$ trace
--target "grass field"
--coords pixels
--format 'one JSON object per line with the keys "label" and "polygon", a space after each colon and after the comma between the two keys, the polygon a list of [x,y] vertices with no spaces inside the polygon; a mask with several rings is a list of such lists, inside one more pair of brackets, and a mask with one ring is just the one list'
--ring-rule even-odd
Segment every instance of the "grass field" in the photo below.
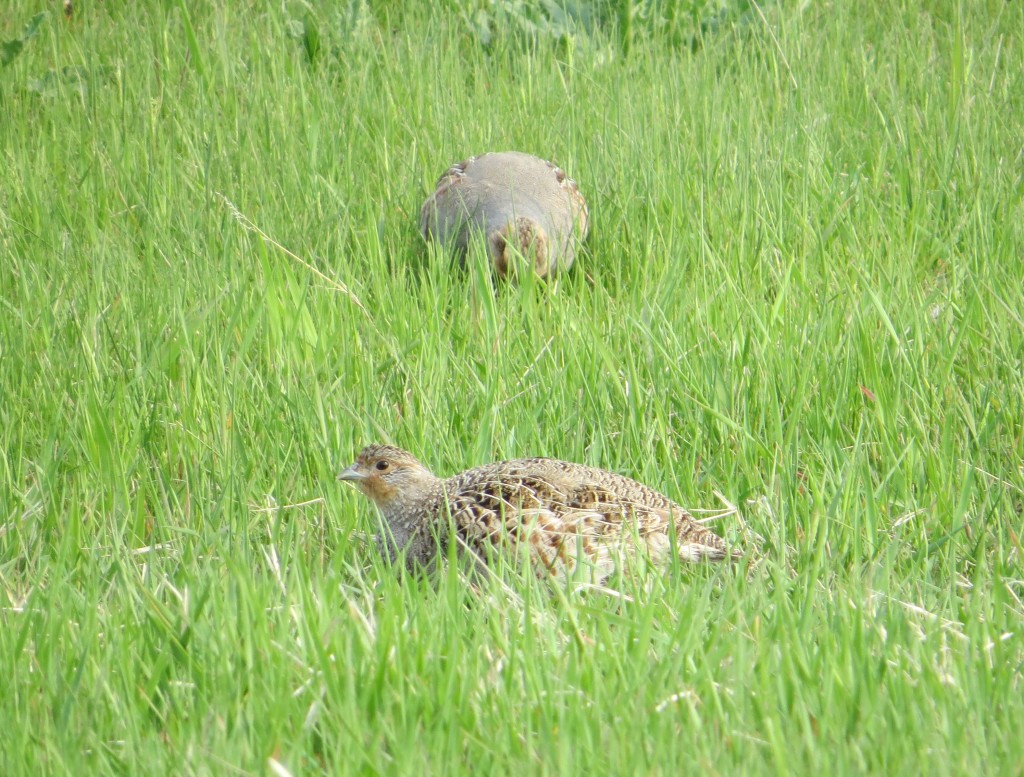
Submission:
{"label": "grass field", "polygon": [[[23,0],[0,13],[0,42],[20,40],[37,12],[48,11],[22,43],[4,46],[0,83],[0,765],[3,774],[864,774],[1024,774],[1024,4],[1000,2],[810,0],[594,6],[567,20],[515,2],[319,3],[78,2],[69,22],[56,4]],[[437,581],[402,581],[375,553],[373,505],[333,478],[371,440],[397,443],[443,474],[506,456],[551,455],[627,473],[695,508],[738,508],[715,526],[746,557],[737,565],[674,568],[614,592],[558,591],[514,577],[469,588],[452,569]],[[594,228],[583,257],[554,285],[494,286],[479,261],[461,273],[417,235],[418,207],[445,166],[474,152],[512,148],[555,159],[577,180],[590,202]]]}

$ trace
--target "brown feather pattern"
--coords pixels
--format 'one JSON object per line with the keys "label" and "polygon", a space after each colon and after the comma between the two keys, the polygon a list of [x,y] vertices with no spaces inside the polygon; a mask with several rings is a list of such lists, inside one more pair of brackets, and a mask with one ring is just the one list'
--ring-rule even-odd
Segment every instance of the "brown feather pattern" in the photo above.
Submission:
{"label": "brown feather pattern", "polygon": [[356,462],[338,477],[352,482],[377,504],[385,524],[380,546],[393,560],[404,550],[409,567],[432,566],[456,533],[456,542],[485,564],[501,556],[511,560],[524,559],[539,577],[585,576],[600,582],[618,569],[668,561],[673,548],[683,561],[720,560],[737,554],[730,553],[722,539],[694,519],[684,508],[657,491],[630,478],[593,467],[547,458],[530,458],[498,462],[470,469],[446,479],[436,477],[408,452],[392,446],[371,445],[363,449]]}

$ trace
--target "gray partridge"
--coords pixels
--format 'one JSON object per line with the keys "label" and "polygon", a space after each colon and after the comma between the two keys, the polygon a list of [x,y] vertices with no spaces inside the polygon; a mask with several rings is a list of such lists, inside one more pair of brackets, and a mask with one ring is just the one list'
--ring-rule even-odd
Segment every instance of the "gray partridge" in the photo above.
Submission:
{"label": "gray partridge", "polygon": [[517,254],[530,260],[537,274],[543,277],[570,267],[589,228],[589,213],[586,203],[575,182],[554,164],[525,153],[508,151],[480,154],[453,165],[442,175],[421,209],[420,229],[425,239],[433,238],[464,256],[474,234],[483,233],[488,253],[497,275],[504,277],[514,272]]}
{"label": "gray partridge", "polygon": [[362,449],[355,463],[340,473],[338,479],[352,483],[376,504],[386,525],[378,540],[382,551],[393,561],[404,551],[408,568],[432,568],[453,541],[484,565],[500,556],[513,560],[525,558],[538,578],[604,580],[617,570],[629,569],[642,562],[665,563],[674,551],[683,561],[720,560],[737,554],[729,552],[722,539],[695,520],[685,509],[657,491],[627,477],[596,468],[548,458],[531,458],[493,463],[464,471],[446,479],[437,477],[408,452],[392,446],[375,444]]}

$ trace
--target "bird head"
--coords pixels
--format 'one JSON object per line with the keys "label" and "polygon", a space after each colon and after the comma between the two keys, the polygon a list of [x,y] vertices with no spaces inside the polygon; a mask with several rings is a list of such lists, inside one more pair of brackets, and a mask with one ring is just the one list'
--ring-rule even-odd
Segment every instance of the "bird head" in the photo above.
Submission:
{"label": "bird head", "polygon": [[376,444],[365,447],[358,456],[356,462],[338,474],[338,480],[351,483],[374,502],[385,514],[391,512],[391,508],[416,499],[428,493],[438,479],[410,453],[396,447]]}
{"label": "bird head", "polygon": [[545,277],[549,270],[549,255],[547,234],[537,222],[527,217],[518,217],[514,221],[492,233],[489,237],[495,269],[500,278],[514,277],[520,265],[529,266],[530,262],[538,277]]}

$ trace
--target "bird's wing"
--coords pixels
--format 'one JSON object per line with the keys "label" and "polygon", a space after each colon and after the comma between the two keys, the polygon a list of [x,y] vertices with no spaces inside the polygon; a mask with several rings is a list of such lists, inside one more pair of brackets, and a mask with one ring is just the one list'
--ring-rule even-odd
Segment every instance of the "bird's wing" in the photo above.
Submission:
{"label": "bird's wing", "polygon": [[534,472],[502,472],[476,478],[448,496],[453,522],[468,546],[485,558],[502,548],[534,560],[537,572],[560,576],[574,573],[584,564],[600,578],[643,557],[659,562],[672,552],[673,544],[678,554],[688,560],[724,558],[726,549],[720,538],[693,520],[685,510],[666,500],[665,507],[655,507],[624,495],[595,479],[581,478],[575,473],[555,471],[538,474]]}
{"label": "bird's wing", "polygon": [[[598,517],[585,519],[586,529],[602,535],[604,539],[633,540],[639,547],[645,547],[653,560],[663,559],[674,550],[685,560],[720,560],[726,556],[726,548],[721,538],[694,520],[685,509],[666,499],[663,504],[653,505],[617,492],[596,481],[585,481],[577,484],[570,496],[570,508],[586,516],[593,515]],[[570,525],[576,523],[571,519],[565,522]]]}

